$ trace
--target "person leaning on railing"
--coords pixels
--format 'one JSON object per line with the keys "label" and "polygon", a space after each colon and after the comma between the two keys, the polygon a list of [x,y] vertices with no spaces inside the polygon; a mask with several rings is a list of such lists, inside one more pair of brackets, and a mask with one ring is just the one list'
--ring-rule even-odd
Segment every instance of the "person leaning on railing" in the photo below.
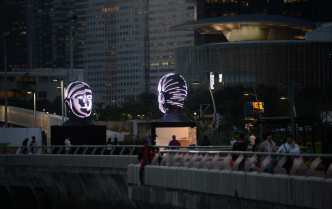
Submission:
{"label": "person leaning on railing", "polygon": [[138,160],[141,161],[141,166],[139,172],[139,176],[140,182],[139,180],[139,185],[144,184],[144,168],[146,165],[150,165],[155,155],[155,150],[154,148],[149,145],[151,145],[151,141],[149,138],[145,138],[144,141],[144,148],[143,148],[138,156]]}
{"label": "person leaning on railing", "polygon": [[[272,133],[268,132],[265,136],[266,140],[260,144],[258,151],[259,152],[276,152],[277,150],[276,144],[275,143],[272,139],[273,137]],[[266,156],[262,156],[261,158],[261,162],[263,162],[263,160],[264,160]]]}
{"label": "person leaning on railing", "polygon": [[[282,144],[279,148],[277,152],[278,153],[285,153],[296,154],[300,154],[300,148],[296,142],[295,143],[294,137],[293,135],[288,133],[285,137],[286,141],[286,143]],[[294,158],[292,157],[287,157],[287,159],[284,165],[283,164],[283,168],[285,168],[287,172],[288,175],[293,164]],[[268,173],[272,173],[274,168],[279,161],[279,159],[272,159],[270,162],[268,169]]]}

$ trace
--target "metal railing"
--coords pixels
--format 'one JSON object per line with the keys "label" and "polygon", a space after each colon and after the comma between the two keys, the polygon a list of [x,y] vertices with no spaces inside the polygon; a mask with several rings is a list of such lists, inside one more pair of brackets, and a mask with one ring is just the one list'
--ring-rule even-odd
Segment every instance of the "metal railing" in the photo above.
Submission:
{"label": "metal railing", "polygon": [[[233,171],[240,170],[247,172],[254,171],[261,173],[262,172],[267,172],[272,160],[276,161],[276,165],[273,168],[273,174],[284,174],[293,175],[310,176],[328,178],[332,178],[332,154],[300,154],[278,153],[256,152],[223,151],[211,151],[189,150],[161,150],[158,157],[155,157],[152,162],[153,165],[168,166],[175,166],[191,168],[202,168],[222,170],[229,170]],[[287,173],[285,164],[288,159],[292,159],[292,163]],[[240,163],[245,163],[241,170]]]}
{"label": "metal railing", "polygon": [[[67,147],[63,145],[54,145],[50,146],[40,146],[28,147],[20,146],[0,147],[0,154],[62,154],[85,155],[137,155],[140,150],[145,146],[141,145],[134,145],[136,146],[130,145],[74,145]],[[206,150],[208,151],[217,150],[221,150],[225,151],[228,150],[232,150],[232,146],[181,146],[176,149],[185,150],[198,150],[202,151]],[[171,146],[151,146],[159,151],[160,150],[175,149]]]}
{"label": "metal railing", "polygon": [[[232,151],[232,146],[183,146],[179,147],[169,146],[153,146],[156,150],[156,156],[152,161],[152,165],[169,166],[175,166],[191,168],[202,168],[224,170],[242,170],[246,172],[254,171],[261,172],[266,172],[272,159],[278,159],[276,165],[272,172],[276,174],[283,174],[309,176],[315,176],[319,177],[332,178],[332,154],[300,154],[253,152],[248,151],[244,152]],[[74,155],[137,155],[144,146],[140,145],[132,146],[134,145],[75,145],[68,147],[61,145],[57,146],[47,146],[25,147],[20,146],[0,147],[0,154],[18,155],[25,154],[31,154],[40,155],[44,154],[61,155],[67,154]],[[284,166],[288,158],[294,159],[293,163],[287,174]],[[239,168],[240,164],[244,162],[243,169]]]}

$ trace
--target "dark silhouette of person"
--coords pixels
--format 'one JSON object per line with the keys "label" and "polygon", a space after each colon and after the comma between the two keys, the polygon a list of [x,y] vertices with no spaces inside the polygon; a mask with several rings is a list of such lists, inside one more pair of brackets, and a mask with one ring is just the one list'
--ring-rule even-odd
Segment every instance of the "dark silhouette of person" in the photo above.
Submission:
{"label": "dark silhouette of person", "polygon": [[21,153],[24,154],[28,154],[28,147],[27,149],[29,139],[27,138],[26,137],[22,143],[22,148],[20,149],[22,149]]}
{"label": "dark silhouette of person", "polygon": [[204,138],[201,144],[201,146],[211,146],[212,145],[210,141],[208,139],[206,135],[204,135]]}
{"label": "dark silhouette of person", "polygon": [[[248,143],[244,140],[245,135],[242,132],[239,136],[239,140],[237,140],[234,144],[232,148],[233,151],[246,151],[248,147]],[[245,156],[238,166],[238,169],[242,171],[244,170],[246,157]],[[238,155],[233,155],[233,160],[235,161],[237,159]]]}

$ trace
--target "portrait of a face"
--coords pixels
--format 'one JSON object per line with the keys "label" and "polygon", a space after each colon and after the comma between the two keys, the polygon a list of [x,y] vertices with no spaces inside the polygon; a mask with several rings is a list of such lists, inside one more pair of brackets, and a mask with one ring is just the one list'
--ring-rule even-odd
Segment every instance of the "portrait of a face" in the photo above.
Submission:
{"label": "portrait of a face", "polygon": [[89,86],[89,85],[84,82],[79,81],[75,81],[75,82],[69,84],[69,85],[66,90],[66,97],[65,101],[68,106],[74,115],[75,115],[80,118],[84,118],[90,116],[92,109],[92,92]]}
{"label": "portrait of a face", "polygon": [[170,110],[176,108],[183,108],[183,105],[185,100],[187,96],[187,85],[185,80],[181,75],[172,73],[170,73],[165,75],[160,79],[158,87],[158,95],[159,109],[164,113],[168,111],[166,110]]}

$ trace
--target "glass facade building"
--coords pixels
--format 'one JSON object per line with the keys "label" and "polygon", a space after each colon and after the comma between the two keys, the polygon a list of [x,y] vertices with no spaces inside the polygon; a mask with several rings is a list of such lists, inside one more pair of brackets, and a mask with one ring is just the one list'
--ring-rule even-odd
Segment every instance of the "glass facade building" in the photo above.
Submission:
{"label": "glass facade building", "polygon": [[148,84],[149,74],[148,67],[148,26],[147,22],[148,18],[148,0],[128,0],[124,1],[104,0],[82,0],[76,2],[76,13],[79,17],[78,21],[77,42],[77,52],[79,67],[84,69],[86,82],[91,84],[91,88],[95,96],[95,102],[111,104],[116,103],[121,104],[125,99],[139,94],[146,91]]}
{"label": "glass facade building", "polygon": [[331,71],[332,65],[331,55],[332,49],[332,42],[306,41],[255,41],[251,42],[239,42],[219,43],[190,47],[184,47],[176,49],[176,72],[184,76],[188,83],[199,80],[204,83],[210,83],[210,73],[214,74],[214,79],[215,87],[232,86],[240,85],[247,86],[265,85],[278,87],[280,85],[286,85],[292,80],[297,84],[299,88],[312,87],[325,87],[332,84],[332,75]]}
{"label": "glass facade building", "polygon": [[184,22],[191,22],[195,20],[194,10],[195,0],[149,0],[149,38],[150,80],[150,93],[157,93],[157,86],[160,78],[166,74],[175,71],[175,49],[179,47],[190,46],[194,45],[194,31],[175,31],[171,30],[171,27]]}

